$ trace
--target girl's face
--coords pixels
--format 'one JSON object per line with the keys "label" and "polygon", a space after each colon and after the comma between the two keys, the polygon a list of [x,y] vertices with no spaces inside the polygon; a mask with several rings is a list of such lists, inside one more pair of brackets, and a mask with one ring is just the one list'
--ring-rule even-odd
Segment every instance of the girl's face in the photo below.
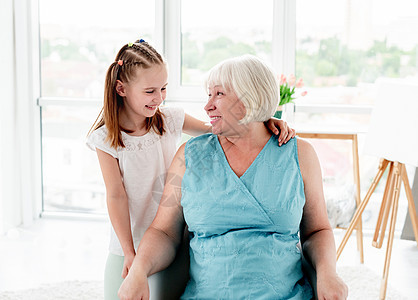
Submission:
{"label": "girl's face", "polygon": [[155,113],[159,105],[165,100],[168,75],[165,65],[155,65],[148,69],[138,68],[134,79],[129,82],[122,82],[117,79],[116,88],[117,93],[124,98],[124,107],[126,114],[144,118],[148,117],[152,117]]}
{"label": "girl's face", "polygon": [[208,102],[205,107],[205,110],[210,118],[213,133],[225,136],[233,136],[242,131],[244,125],[240,125],[238,122],[245,117],[246,111],[245,107],[241,100],[236,95],[233,91],[228,91],[221,86],[217,85],[215,86],[210,86],[208,95],[209,97]]}

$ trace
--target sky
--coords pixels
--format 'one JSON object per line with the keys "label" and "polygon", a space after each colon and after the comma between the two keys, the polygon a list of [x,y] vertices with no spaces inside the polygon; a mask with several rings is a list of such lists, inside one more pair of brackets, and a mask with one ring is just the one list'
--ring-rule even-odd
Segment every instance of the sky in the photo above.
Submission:
{"label": "sky", "polygon": [[116,27],[134,27],[140,24],[153,23],[155,18],[155,12],[154,1],[144,0],[120,0],[116,1],[106,0],[73,0],[69,1],[45,0],[39,0],[40,8],[40,18],[43,23],[52,24],[61,24],[65,25],[70,24],[85,26],[97,25],[105,27],[109,26]]}
{"label": "sky", "polygon": [[[414,0],[351,0],[351,5],[360,9],[370,2],[372,6],[372,25],[388,25],[394,18],[401,17],[418,17],[418,1]],[[344,14],[348,0],[302,0],[297,0],[297,12],[300,18],[306,19],[306,23],[312,23],[326,25],[335,23],[344,18]],[[321,16],[324,11],[329,12],[334,12],[331,14],[327,14],[327,18],[317,18],[316,10]]]}
{"label": "sky", "polygon": [[[154,1],[148,0],[74,0],[68,1],[40,0],[42,19],[45,23],[80,24],[84,25],[95,24],[105,25],[111,23],[117,16],[118,22],[111,25],[120,27],[133,26],[139,23],[146,23],[153,22],[155,13]],[[266,14],[263,3],[271,7],[272,0],[183,0],[184,8],[182,13],[187,14],[187,22],[183,22],[182,26],[195,26],[200,23],[205,26],[221,24],[225,26],[233,26],[236,21],[235,15],[238,19],[246,18],[250,24],[254,17]],[[307,23],[311,23],[327,25],[335,23],[343,18],[347,0],[296,0],[299,17],[304,19]],[[385,25],[398,16],[405,17],[418,17],[418,1],[412,0],[351,0],[351,5],[361,8],[366,3],[371,2],[372,8],[372,21],[374,25]],[[320,18],[314,13],[319,10],[320,16],[323,11],[332,12],[325,18]],[[263,24],[263,18],[257,18],[257,23]],[[244,7],[252,7],[246,11]],[[64,10],[65,14],[57,13]],[[268,22],[268,17],[264,22]]]}

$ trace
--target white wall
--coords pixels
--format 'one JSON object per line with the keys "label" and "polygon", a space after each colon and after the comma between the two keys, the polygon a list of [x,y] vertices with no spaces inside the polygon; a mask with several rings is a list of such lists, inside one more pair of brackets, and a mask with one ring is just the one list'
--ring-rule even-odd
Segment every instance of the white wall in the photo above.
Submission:
{"label": "white wall", "polygon": [[0,64],[2,66],[0,74],[1,93],[0,126],[0,234],[4,233],[11,228],[22,224],[29,225],[34,219],[38,217],[41,210],[41,183],[40,170],[41,166],[40,145],[40,135],[39,108],[36,104],[36,99],[39,92],[39,71],[38,60],[39,50],[37,14],[37,1],[23,0],[1,0],[0,5],[0,25],[1,31]]}
{"label": "white wall", "polygon": [[3,233],[10,225],[19,223],[21,217],[20,210],[13,206],[11,202],[6,200],[16,198],[17,191],[12,187],[16,177],[14,170],[15,154],[14,149],[15,147],[14,130],[11,130],[14,123],[15,109],[14,104],[15,100],[14,85],[14,47],[13,24],[13,2],[9,0],[0,1],[0,22],[2,47],[0,47],[0,64],[3,70],[0,74],[0,81],[2,94],[1,96],[0,125],[0,139],[1,143],[0,152],[0,233]]}

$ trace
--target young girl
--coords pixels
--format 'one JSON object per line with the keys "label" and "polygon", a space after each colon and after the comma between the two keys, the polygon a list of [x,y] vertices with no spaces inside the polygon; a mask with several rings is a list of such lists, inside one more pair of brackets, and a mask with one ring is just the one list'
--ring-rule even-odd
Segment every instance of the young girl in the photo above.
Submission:
{"label": "young girl", "polygon": [[[106,188],[107,207],[112,226],[110,240],[109,253],[105,269],[105,299],[118,299],[117,294],[119,287],[129,271],[141,238],[155,217],[165,181],[167,170],[176,152],[176,147],[182,132],[195,136],[211,131],[211,126],[184,113],[181,108],[167,107],[159,107],[166,98],[167,80],[167,68],[165,60],[153,47],[142,39],[123,46],[118,53],[115,60],[110,66],[106,75],[105,86],[104,105],[100,114],[89,133],[87,145],[97,153]],[[280,129],[279,144],[285,143],[295,135],[294,129],[289,129],[284,121],[271,119],[266,124],[272,132],[278,134],[277,125]],[[157,295],[158,283],[154,284],[150,279],[151,295]]]}

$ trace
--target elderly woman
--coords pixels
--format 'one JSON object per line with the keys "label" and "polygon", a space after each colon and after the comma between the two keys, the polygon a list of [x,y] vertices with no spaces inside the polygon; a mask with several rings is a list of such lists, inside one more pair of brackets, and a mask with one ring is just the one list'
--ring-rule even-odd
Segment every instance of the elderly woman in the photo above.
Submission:
{"label": "elderly woman", "polygon": [[166,184],[157,214],[140,244],[133,265],[119,291],[120,299],[149,299],[147,277],[167,267],[174,259],[186,223],[190,232],[190,278],[181,299],[312,299],[312,290],[302,271],[302,256],[299,246],[300,242],[306,256],[316,270],[317,280],[317,295],[319,299],[346,299],[347,287],[336,274],[336,258],[333,234],[328,221],[323,194],[320,166],[315,151],[309,143],[297,138],[280,147],[273,141],[277,138],[262,124],[274,113],[279,97],[278,86],[273,72],[259,59],[249,55],[223,61],[210,71],[206,84],[209,98],[205,109],[211,121],[213,134],[208,134],[192,139],[180,147],[168,172]]}

